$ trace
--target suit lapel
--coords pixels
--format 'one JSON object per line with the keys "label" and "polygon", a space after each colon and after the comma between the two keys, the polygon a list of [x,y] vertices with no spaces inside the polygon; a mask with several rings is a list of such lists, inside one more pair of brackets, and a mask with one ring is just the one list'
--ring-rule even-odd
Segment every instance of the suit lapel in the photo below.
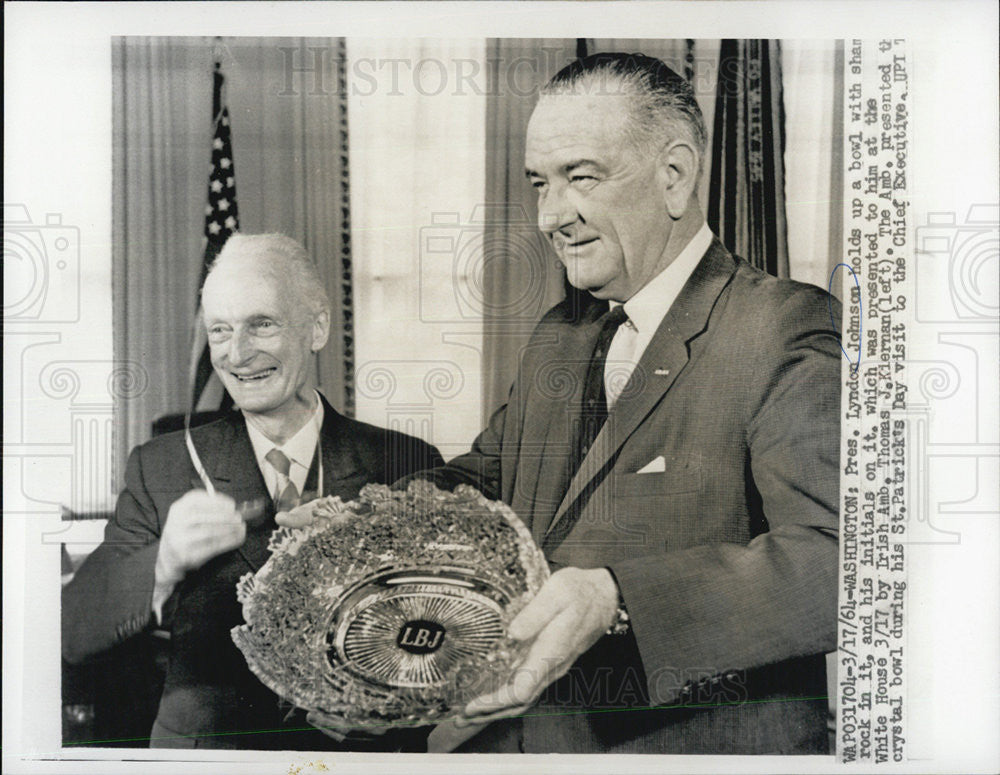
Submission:
{"label": "suit lapel", "polygon": [[236,412],[227,446],[220,449],[215,456],[217,476],[221,479],[228,478],[229,486],[224,490],[238,502],[258,498],[264,499],[266,512],[263,519],[252,525],[248,523],[245,542],[239,547],[239,551],[254,572],[266,561],[268,554],[267,548],[270,536],[274,528],[274,504],[256,460],[252,444],[246,429],[246,422],[241,413]]}
{"label": "suit lapel", "polygon": [[[346,419],[335,410],[320,393],[320,398],[324,407],[324,418],[319,438],[320,449],[322,457],[323,479],[322,496],[341,494],[345,481],[360,476],[362,472],[354,442],[354,436],[345,430]],[[317,472],[310,471],[310,478],[315,482]],[[319,497],[316,493],[311,497]]]}
{"label": "suit lapel", "polygon": [[[219,422],[192,430],[192,442],[215,489],[240,501],[267,496],[266,486],[256,462],[243,417],[239,411],[234,411]],[[193,488],[203,488],[204,484],[196,475],[192,475],[191,482]]]}
{"label": "suit lapel", "polygon": [[[235,410],[220,422],[192,431],[192,439],[209,476],[217,491],[230,496],[239,504],[247,501],[262,500],[266,504],[263,518],[247,525],[246,539],[238,551],[254,571],[267,559],[267,545],[274,526],[274,506],[257,462],[242,413]],[[195,477],[192,482],[195,487],[202,487],[200,481]]]}
{"label": "suit lapel", "polygon": [[538,357],[535,378],[522,388],[530,395],[522,397],[527,408],[522,436],[533,440],[531,457],[526,455],[522,445],[517,491],[527,495],[523,504],[519,502],[514,508],[519,514],[531,511],[529,523],[536,541],[540,541],[572,476],[568,462],[572,455],[574,424],[577,420],[583,387],[589,365],[589,359],[600,331],[597,321],[606,309],[605,304],[593,304],[581,312],[580,321],[558,326],[552,342],[546,345],[544,354]]}
{"label": "suit lapel", "polygon": [[661,323],[641,358],[600,433],[572,479],[554,517],[545,532],[549,533],[564,516],[589,483],[600,473],[627,440],[671,388],[689,360],[689,343],[706,329],[710,315],[717,301],[736,269],[735,260],[715,237],[711,246],[697,266]]}

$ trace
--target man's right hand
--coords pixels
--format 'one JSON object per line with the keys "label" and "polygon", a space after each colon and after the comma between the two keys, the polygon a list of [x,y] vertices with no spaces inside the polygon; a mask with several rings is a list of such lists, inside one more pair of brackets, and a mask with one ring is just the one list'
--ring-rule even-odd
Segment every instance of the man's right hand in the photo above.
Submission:
{"label": "man's right hand", "polygon": [[221,493],[211,494],[204,490],[191,490],[171,505],[160,540],[155,571],[156,585],[173,587],[188,573],[199,568],[211,558],[242,545],[246,535],[246,526],[233,498]]}

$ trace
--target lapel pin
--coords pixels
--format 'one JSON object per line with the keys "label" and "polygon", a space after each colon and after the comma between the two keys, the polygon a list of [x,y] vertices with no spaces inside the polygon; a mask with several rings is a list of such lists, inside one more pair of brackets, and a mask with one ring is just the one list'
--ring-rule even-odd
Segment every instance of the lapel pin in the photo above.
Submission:
{"label": "lapel pin", "polygon": [[654,375],[659,376],[668,376],[671,370],[668,369],[658,368],[654,370]]}

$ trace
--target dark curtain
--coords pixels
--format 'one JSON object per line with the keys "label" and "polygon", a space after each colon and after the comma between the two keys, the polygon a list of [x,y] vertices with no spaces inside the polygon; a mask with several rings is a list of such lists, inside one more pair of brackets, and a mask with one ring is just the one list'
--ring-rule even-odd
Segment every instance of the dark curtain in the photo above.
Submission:
{"label": "dark curtain", "polygon": [[779,277],[789,277],[789,266],[784,188],[784,112],[782,94],[780,42],[765,40],[727,40],[720,45],[708,212],[708,224],[730,251],[746,259],[755,266]]}

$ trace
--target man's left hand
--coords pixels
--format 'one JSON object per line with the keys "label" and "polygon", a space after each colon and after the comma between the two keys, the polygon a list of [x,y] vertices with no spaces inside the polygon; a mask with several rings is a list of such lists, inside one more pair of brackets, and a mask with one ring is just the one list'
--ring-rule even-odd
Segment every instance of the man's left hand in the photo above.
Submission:
{"label": "man's left hand", "polygon": [[536,596],[511,622],[509,635],[519,641],[534,640],[527,655],[508,684],[494,692],[474,699],[467,704],[461,716],[455,720],[455,726],[481,725],[497,719],[523,714],[534,703],[549,684],[566,674],[575,661],[604,635],[613,621],[618,607],[619,593],[615,580],[606,568],[584,569],[568,567],[556,572],[547,580]]}

